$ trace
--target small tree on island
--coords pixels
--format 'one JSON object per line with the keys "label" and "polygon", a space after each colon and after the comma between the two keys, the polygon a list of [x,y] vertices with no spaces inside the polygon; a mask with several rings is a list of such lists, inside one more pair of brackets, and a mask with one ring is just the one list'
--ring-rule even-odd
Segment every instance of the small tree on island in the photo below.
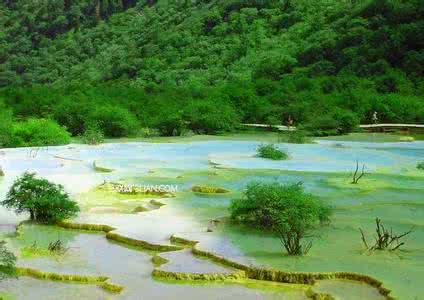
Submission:
{"label": "small tree on island", "polygon": [[47,223],[53,223],[75,216],[79,211],[79,207],[75,201],[70,200],[69,196],[64,190],[63,186],[52,183],[45,179],[41,178],[37,178],[35,173],[25,172],[21,177],[17,178],[8,193],[5,200],[0,203],[7,208],[14,209],[16,213],[29,212],[31,220]]}
{"label": "small tree on island", "polygon": [[304,242],[305,238],[312,237],[312,233],[315,228],[330,221],[331,208],[312,195],[305,192],[302,183],[289,184],[269,183],[260,183],[255,182],[248,184],[247,189],[243,194],[242,198],[233,200],[230,207],[231,215],[232,219],[246,224],[271,230],[277,233],[283,246],[289,255],[304,255],[309,251],[312,245],[311,242]]}

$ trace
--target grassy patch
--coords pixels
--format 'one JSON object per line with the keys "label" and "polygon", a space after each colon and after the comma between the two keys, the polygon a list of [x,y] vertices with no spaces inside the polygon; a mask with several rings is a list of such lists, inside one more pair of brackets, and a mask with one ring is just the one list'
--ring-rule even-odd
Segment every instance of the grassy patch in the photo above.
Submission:
{"label": "grassy patch", "polygon": [[23,258],[32,258],[43,257],[54,256],[58,255],[55,252],[51,251],[46,248],[40,247],[35,243],[32,245],[21,248],[20,252],[20,256]]}
{"label": "grassy patch", "polygon": [[207,186],[199,186],[197,185],[192,187],[192,191],[197,193],[216,194],[228,193],[230,191],[223,188]]}
{"label": "grassy patch", "polygon": [[348,189],[353,189],[365,191],[373,191],[378,189],[391,188],[392,184],[389,182],[380,179],[369,177],[370,175],[367,175],[368,177],[363,177],[358,184],[351,184],[352,180],[351,176],[331,177],[327,179],[327,183],[332,186],[339,188]]}
{"label": "grassy patch", "polygon": [[0,292],[0,300],[11,300],[15,299],[12,295],[2,292]]}

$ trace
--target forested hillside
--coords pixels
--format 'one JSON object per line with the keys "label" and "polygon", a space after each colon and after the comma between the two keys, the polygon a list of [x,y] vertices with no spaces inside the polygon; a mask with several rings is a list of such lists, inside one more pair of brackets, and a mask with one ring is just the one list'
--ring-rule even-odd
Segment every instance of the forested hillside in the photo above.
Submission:
{"label": "forested hillside", "polygon": [[240,122],[285,123],[290,117],[297,124],[322,129],[349,128],[358,122],[370,122],[373,112],[377,110],[380,121],[424,123],[424,6],[421,0],[222,0],[211,1],[97,0],[3,0],[0,6],[0,79],[3,120],[20,121],[30,118],[51,118],[75,135],[81,134],[94,123],[108,136],[125,136],[137,133],[137,128],[155,128],[165,135],[180,134],[187,130],[210,133],[231,130]]}

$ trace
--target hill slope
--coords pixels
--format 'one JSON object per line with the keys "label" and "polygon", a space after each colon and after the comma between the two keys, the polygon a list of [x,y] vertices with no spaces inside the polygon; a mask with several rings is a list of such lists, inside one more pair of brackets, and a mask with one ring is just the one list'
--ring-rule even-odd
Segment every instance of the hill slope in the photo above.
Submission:
{"label": "hill slope", "polygon": [[[209,132],[231,129],[236,121],[281,123],[292,117],[296,123],[312,122],[318,118],[321,127],[333,127],[343,119],[356,118],[369,122],[374,111],[378,112],[381,121],[406,122],[424,122],[423,96],[424,92],[424,8],[421,0],[341,0],[241,0],[191,1],[43,0],[38,2],[22,0],[10,5],[6,0],[0,7],[0,86],[4,87],[2,95],[17,117],[42,116],[53,117],[76,134],[84,132],[84,125],[78,128],[59,114],[65,108],[71,112],[78,109],[62,103],[77,102],[97,106],[117,106],[129,110],[143,126],[157,127],[166,135],[184,128]],[[211,116],[198,117],[211,111]],[[28,102],[37,108],[28,109]],[[159,109],[162,118],[155,117]]]}

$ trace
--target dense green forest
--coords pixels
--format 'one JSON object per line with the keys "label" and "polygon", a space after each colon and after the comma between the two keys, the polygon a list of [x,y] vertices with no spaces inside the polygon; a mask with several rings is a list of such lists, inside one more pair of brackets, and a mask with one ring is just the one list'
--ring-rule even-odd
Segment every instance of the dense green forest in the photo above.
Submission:
{"label": "dense green forest", "polygon": [[[147,0],[3,0],[0,7],[0,138],[4,145],[27,145],[36,122],[55,121],[75,136],[92,127],[99,128],[106,136],[117,137],[157,132],[163,135],[179,135],[189,131],[201,133],[214,133],[233,130],[242,122],[252,122],[284,124],[290,119],[306,128],[342,133],[353,128],[359,122],[370,123],[373,112],[377,110],[380,122],[424,123],[424,6],[421,0],[189,0],[182,1]],[[61,130],[50,123],[50,131]],[[67,139],[61,132],[61,140]]]}

